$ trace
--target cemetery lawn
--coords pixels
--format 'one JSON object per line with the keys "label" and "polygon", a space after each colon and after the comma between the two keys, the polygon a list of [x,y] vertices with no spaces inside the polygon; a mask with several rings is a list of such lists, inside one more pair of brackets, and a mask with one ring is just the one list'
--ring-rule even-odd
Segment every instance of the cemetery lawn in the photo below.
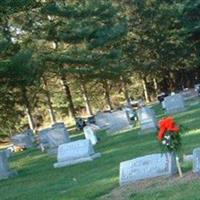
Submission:
{"label": "cemetery lawn", "polygon": [[[138,133],[139,129],[136,126],[133,130],[116,135],[110,135],[105,132],[99,133],[100,143],[95,146],[96,152],[102,153],[102,157],[97,159],[92,162],[83,163],[75,166],[70,166],[58,169],[54,169],[52,164],[56,162],[56,158],[50,157],[35,149],[28,150],[20,153],[16,153],[11,159],[11,166],[18,171],[18,176],[7,180],[0,181],[0,199],[3,200],[86,200],[105,199],[123,199],[121,194],[112,198],[112,194],[107,198],[105,197],[113,190],[124,192],[119,187],[119,162],[154,153],[159,153],[160,149],[154,134],[139,136]],[[175,185],[172,180],[170,183],[166,181],[156,183],[141,191],[134,191],[133,187],[129,189],[129,195],[128,199],[135,200],[170,200],[168,199],[178,200],[199,199],[200,193],[200,178],[183,181],[177,181]],[[183,137],[183,149],[185,154],[191,154],[193,149],[200,146],[200,104],[198,99],[198,104],[191,101],[188,103],[186,111],[174,115],[177,122],[186,126],[189,130]],[[153,105],[159,119],[164,115],[160,105]],[[183,164],[183,168],[184,174],[190,173],[191,168],[191,164]],[[82,134],[73,136],[73,141],[84,137]]]}

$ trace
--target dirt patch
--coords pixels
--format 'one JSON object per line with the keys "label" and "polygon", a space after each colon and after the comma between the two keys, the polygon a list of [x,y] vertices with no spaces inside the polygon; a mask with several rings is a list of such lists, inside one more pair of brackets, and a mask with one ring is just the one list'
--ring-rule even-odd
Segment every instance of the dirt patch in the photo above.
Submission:
{"label": "dirt patch", "polygon": [[166,177],[162,177],[151,179],[146,180],[144,181],[140,181],[136,183],[130,184],[126,186],[116,188],[109,193],[97,199],[100,200],[127,200],[131,197],[129,196],[134,196],[134,192],[136,195],[136,193],[144,191],[153,189],[167,187],[165,186],[180,184],[192,181],[196,179],[200,179],[200,176],[191,172],[187,172],[186,174],[185,172],[182,178],[178,177],[180,176]]}

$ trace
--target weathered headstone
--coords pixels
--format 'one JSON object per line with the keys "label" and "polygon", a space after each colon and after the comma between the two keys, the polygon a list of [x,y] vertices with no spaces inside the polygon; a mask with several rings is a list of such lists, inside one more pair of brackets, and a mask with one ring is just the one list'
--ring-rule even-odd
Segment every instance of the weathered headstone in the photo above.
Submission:
{"label": "weathered headstone", "polygon": [[193,172],[196,173],[200,173],[200,148],[195,148],[193,151]]}
{"label": "weathered headstone", "polygon": [[108,116],[111,114],[108,112],[103,113],[105,112],[98,112],[95,117],[95,121],[97,126],[98,126],[102,129],[106,129],[109,127],[109,123]]}
{"label": "weathered headstone", "polygon": [[15,176],[17,173],[13,171],[12,172],[9,168],[8,160],[8,156],[6,151],[0,151],[0,180],[9,178],[10,177]]}
{"label": "weathered headstone", "polygon": [[170,96],[164,97],[166,98],[164,100],[165,104],[166,113],[171,113],[180,112],[185,110],[185,104],[183,98],[180,94],[176,94],[172,96]]}
{"label": "weathered headstone", "polygon": [[194,89],[186,89],[180,92],[180,93],[185,101],[189,100],[198,96],[198,92]]}
{"label": "weathered headstone", "polygon": [[16,146],[20,146],[22,148],[28,148],[32,147],[34,141],[33,132],[31,129],[29,129],[21,133],[11,137],[11,139],[12,143]]}
{"label": "weathered headstone", "polygon": [[39,136],[40,140],[40,144],[41,148],[47,149],[48,153],[51,154],[55,154],[57,153],[57,149],[59,145],[66,143],[68,143],[70,140],[68,132],[65,126],[63,126],[65,125],[60,123],[60,124],[53,125],[52,128],[45,129],[40,131]]}
{"label": "weathered headstone", "polygon": [[127,184],[135,182],[141,180],[143,180],[160,176],[169,176],[175,174],[177,171],[175,156],[171,156],[171,154],[166,153],[168,154],[154,154],[136,158],[131,160],[125,161],[120,163],[120,184],[121,186]]}
{"label": "weathered headstone", "polygon": [[54,164],[54,167],[57,168],[84,162],[89,161],[91,161],[101,156],[101,154],[99,153],[95,153],[92,145],[90,141],[91,140],[77,140],[79,141],[72,142],[65,144],[63,144],[58,147],[57,161],[58,162]]}
{"label": "weathered headstone", "polygon": [[116,110],[118,111],[103,113],[98,113],[95,117],[96,124],[100,127],[100,128],[105,129],[110,133],[114,133],[122,130],[127,129],[131,127],[130,122],[130,120],[129,120],[126,112],[121,110]]}
{"label": "weathered headstone", "polygon": [[158,129],[157,128],[156,126],[157,122],[154,111],[151,109],[147,107],[143,107],[139,109],[138,109],[137,113],[141,129],[140,135],[141,134],[152,132],[154,132]]}
{"label": "weathered headstone", "polygon": [[91,141],[92,145],[96,145],[98,141],[95,133],[92,128],[93,127],[87,126],[85,126],[83,130],[84,132],[85,138]]}
{"label": "weathered headstone", "polygon": [[110,133],[114,133],[122,130],[127,129],[131,127],[130,122],[129,120],[126,112],[121,110],[116,110],[118,111],[115,111],[109,114],[111,115],[108,115],[109,125],[108,132]]}

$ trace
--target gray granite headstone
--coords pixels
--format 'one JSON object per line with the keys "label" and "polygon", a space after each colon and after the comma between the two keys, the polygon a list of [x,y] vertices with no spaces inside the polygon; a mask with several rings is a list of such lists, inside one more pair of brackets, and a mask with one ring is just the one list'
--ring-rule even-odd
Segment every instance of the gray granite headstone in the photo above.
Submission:
{"label": "gray granite headstone", "polygon": [[27,130],[21,133],[11,137],[11,140],[14,145],[19,146],[23,148],[28,148],[32,147],[34,140],[33,131],[30,129]]}
{"label": "gray granite headstone", "polygon": [[143,134],[151,132],[155,132],[157,129],[157,122],[155,114],[153,110],[147,107],[143,107],[139,109],[138,109],[137,113],[140,125],[141,130],[140,134]]}
{"label": "gray granite headstone", "polygon": [[95,133],[92,128],[93,127],[87,126],[86,125],[83,129],[86,140],[87,139],[91,141],[92,145],[96,145],[98,141]]}
{"label": "gray granite headstone", "polygon": [[56,124],[58,125],[53,125],[52,128],[44,129],[40,131],[39,135],[41,146],[48,151],[49,154],[55,154],[57,153],[57,149],[59,145],[70,142],[70,140],[68,132],[65,126],[61,124]]}
{"label": "gray granite headstone", "polygon": [[165,97],[164,100],[165,105],[166,113],[170,113],[168,114],[173,113],[180,112],[185,110],[185,105],[184,100],[182,96],[183,95],[177,94],[174,95]]}
{"label": "gray granite headstone", "polygon": [[72,165],[88,161],[91,161],[101,156],[101,154],[99,153],[95,153],[92,145],[90,141],[91,140],[77,140],[79,141],[72,142],[65,144],[60,145],[58,148],[57,161],[54,165],[55,168],[63,167],[65,166]]}
{"label": "gray granite headstone", "polygon": [[121,110],[117,110],[117,111],[105,113],[98,113],[95,117],[96,124],[101,128],[102,128],[106,129],[109,133],[113,133],[126,129],[131,128],[130,121],[128,118],[127,113],[125,111]]}
{"label": "gray granite headstone", "polygon": [[188,90],[184,90],[179,93],[182,95],[182,96],[184,100],[185,101],[186,101],[198,96],[198,92],[194,89],[186,89]]}
{"label": "gray granite headstone", "polygon": [[193,151],[193,172],[196,173],[200,173],[200,148],[195,148]]}
{"label": "gray granite headstone", "polygon": [[167,153],[168,154],[154,154],[136,158],[131,160],[125,161],[120,163],[120,186],[131,183],[138,181],[160,176],[169,176],[175,174],[177,171],[175,156],[171,156],[171,155]]}
{"label": "gray granite headstone", "polygon": [[114,133],[122,130],[127,129],[131,127],[130,122],[129,120],[126,112],[121,110],[118,110],[113,112],[108,116],[109,124],[108,132],[110,133]]}
{"label": "gray granite headstone", "polygon": [[8,156],[6,151],[0,151],[0,180],[9,178],[10,177],[17,175],[17,173],[13,171],[10,170],[8,162]]}
{"label": "gray granite headstone", "polygon": [[110,114],[109,112],[104,112],[106,113],[102,112],[98,112],[95,116],[95,121],[97,126],[98,126],[102,129],[107,129],[109,126],[109,122],[108,118]]}

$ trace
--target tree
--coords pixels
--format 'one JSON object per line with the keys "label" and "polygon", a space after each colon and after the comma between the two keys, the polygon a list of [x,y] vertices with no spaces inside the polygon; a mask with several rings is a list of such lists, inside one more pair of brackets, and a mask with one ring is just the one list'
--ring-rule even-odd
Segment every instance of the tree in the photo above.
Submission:
{"label": "tree", "polygon": [[[47,25],[48,33],[44,38],[49,41],[54,42],[60,47],[53,51],[47,56],[47,60],[55,63],[60,66],[60,75],[63,80],[69,73],[79,75],[75,77],[79,77],[83,70],[91,77],[98,79],[104,78],[102,82],[105,89],[105,95],[107,99],[110,99],[108,90],[106,77],[113,76],[114,63],[117,63],[117,60],[113,58],[114,53],[113,44],[126,33],[126,22],[119,14],[118,8],[112,5],[111,1],[100,1],[96,2],[94,0],[90,0],[77,3],[70,3],[66,5],[65,3],[49,3],[41,10],[46,16],[50,18],[51,22]],[[68,99],[71,112],[75,116],[71,95],[68,95]],[[108,101],[110,108],[111,104],[110,100]],[[65,92],[69,94],[69,90]],[[64,84],[67,88],[68,85]]]}

